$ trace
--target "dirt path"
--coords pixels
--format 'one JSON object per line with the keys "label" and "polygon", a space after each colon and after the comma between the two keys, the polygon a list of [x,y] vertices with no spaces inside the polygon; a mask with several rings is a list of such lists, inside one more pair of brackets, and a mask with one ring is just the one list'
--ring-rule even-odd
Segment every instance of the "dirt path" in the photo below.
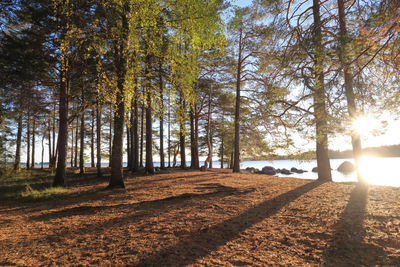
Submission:
{"label": "dirt path", "polygon": [[27,266],[46,265],[76,265],[207,266],[324,265],[333,266],[356,265],[387,265],[400,266],[400,188],[372,186],[368,188],[353,184],[327,183],[289,178],[279,178],[242,173],[238,174],[217,170],[205,172],[180,171],[149,176],[127,177],[126,190],[106,191],[107,177],[100,180],[90,174],[83,177],[73,176],[70,193],[59,198],[32,203],[3,201],[0,206],[0,266],[21,265]]}

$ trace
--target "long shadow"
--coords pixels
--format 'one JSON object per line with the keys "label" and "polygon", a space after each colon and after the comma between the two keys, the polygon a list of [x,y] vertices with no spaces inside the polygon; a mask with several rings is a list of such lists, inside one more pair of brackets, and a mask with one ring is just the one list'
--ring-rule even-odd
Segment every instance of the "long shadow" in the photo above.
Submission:
{"label": "long shadow", "polygon": [[244,194],[249,193],[255,190],[254,188],[243,190],[239,190],[236,188],[225,186],[218,184],[207,184],[199,187],[196,189],[203,190],[211,190],[210,192],[204,193],[186,193],[165,198],[131,204],[126,204],[108,205],[96,206],[84,205],[71,208],[67,208],[62,210],[43,214],[36,216],[31,216],[29,220],[38,221],[44,221],[78,215],[91,215],[103,210],[114,209],[142,210],[146,210],[150,209],[155,210],[163,210],[167,205],[170,210],[172,205],[177,204],[184,205],[184,201],[189,200],[203,199],[208,198],[221,197],[232,194]]}
{"label": "long shadow", "polygon": [[365,218],[366,208],[368,197],[368,185],[361,184],[357,184],[351,193],[349,201],[340,219],[334,228],[333,239],[329,248],[324,253],[324,261],[326,266],[374,266],[380,262],[385,257],[385,253],[381,247],[370,244],[366,244],[363,240],[366,234],[365,228],[363,226]]}
{"label": "long shadow", "polygon": [[184,239],[179,241],[175,246],[169,247],[159,251],[140,261],[136,266],[155,266],[160,262],[164,266],[182,266],[192,264],[198,259],[207,255],[219,247],[236,238],[244,231],[253,225],[277,213],[282,208],[302,195],[325,183],[320,181],[313,181],[271,199],[265,201],[253,207],[234,217],[224,221],[216,225],[201,231],[193,232],[189,236]]}

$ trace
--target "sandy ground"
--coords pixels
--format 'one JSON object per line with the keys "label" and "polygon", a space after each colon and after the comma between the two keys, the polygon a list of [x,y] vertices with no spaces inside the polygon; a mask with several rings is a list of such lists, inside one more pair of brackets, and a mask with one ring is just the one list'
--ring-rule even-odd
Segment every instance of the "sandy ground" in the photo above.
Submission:
{"label": "sandy ground", "polygon": [[83,176],[70,175],[70,191],[57,198],[39,201],[17,200],[2,200],[0,206],[0,265],[37,266],[95,265],[164,266],[256,266],[276,265],[295,266],[376,266],[400,266],[400,188],[373,186],[368,187],[342,183],[321,183],[316,181],[287,178],[279,178],[245,173],[233,174],[229,171],[214,169],[206,172],[190,171],[170,171],[151,176],[126,175],[126,189],[106,190],[108,176],[100,179],[91,174]]}

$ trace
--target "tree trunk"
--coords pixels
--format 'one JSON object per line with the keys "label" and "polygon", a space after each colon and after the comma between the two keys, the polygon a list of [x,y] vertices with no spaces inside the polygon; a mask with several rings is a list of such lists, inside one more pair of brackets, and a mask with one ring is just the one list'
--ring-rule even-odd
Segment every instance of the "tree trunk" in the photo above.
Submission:
{"label": "tree trunk", "polygon": [[31,164],[31,168],[35,168],[35,149],[36,127],[36,117],[34,113],[33,117],[32,132],[32,149]]}
{"label": "tree trunk", "polygon": [[14,166],[14,170],[19,170],[21,166],[21,150],[22,132],[22,112],[20,109],[18,116],[18,124],[16,144],[16,150]]}
{"label": "tree trunk", "polygon": [[315,77],[314,100],[314,113],[316,121],[316,148],[318,172],[318,180],[331,181],[331,169],[328,154],[328,128],[326,106],[326,101],[324,83],[324,74],[323,70],[324,62],[324,54],[322,42],[322,37],[320,15],[320,11],[319,0],[313,0],[314,35],[314,47],[315,51],[314,66]]}
{"label": "tree trunk", "polygon": [[96,113],[96,152],[97,160],[96,164],[97,170],[97,177],[102,177],[101,164],[101,108],[99,98],[99,96],[97,96]]}
{"label": "tree trunk", "polygon": [[186,161],[185,142],[185,120],[184,116],[185,112],[185,100],[183,100],[182,95],[181,93],[180,98],[180,122],[179,120],[180,126],[179,136],[180,138],[180,152],[181,164],[181,168],[184,169],[186,168]]}
{"label": "tree trunk", "polygon": [[113,123],[113,118],[112,116],[113,112],[112,103],[110,106],[110,116],[109,133],[109,167],[111,167],[112,155],[112,143],[113,137],[112,133]]}
{"label": "tree trunk", "polygon": [[233,165],[234,163],[233,164],[234,160],[234,154],[235,153],[231,152],[230,161],[230,167],[228,168],[233,169]]}
{"label": "tree trunk", "polygon": [[145,108],[143,103],[141,111],[141,131],[140,136],[141,134],[140,141],[140,160],[139,164],[142,169],[143,167],[143,154],[144,136],[144,114]]}
{"label": "tree trunk", "polygon": [[42,147],[41,158],[41,168],[43,171],[44,165],[44,143],[45,135],[43,134],[41,143]]}
{"label": "tree trunk", "polygon": [[94,143],[94,132],[95,124],[94,126],[95,114],[94,109],[92,109],[91,124],[91,167],[94,168],[95,166],[95,160]]}
{"label": "tree trunk", "polygon": [[165,168],[164,147],[164,94],[164,90],[162,72],[162,62],[160,59],[159,70],[159,80],[160,100],[160,148],[160,168],[163,169]]}
{"label": "tree trunk", "polygon": [[57,147],[58,155],[58,159],[56,173],[54,177],[53,186],[66,186],[67,183],[66,178],[66,164],[67,156],[68,134],[68,103],[69,81],[69,76],[66,71],[69,67],[68,58],[67,60],[68,55],[63,55],[64,59],[64,64],[63,69],[60,76],[59,113],[59,129]]}
{"label": "tree trunk", "polygon": [[[109,188],[118,187],[125,188],[123,177],[123,148],[125,115],[124,88],[125,79],[126,71],[126,60],[124,55],[125,51],[124,47],[124,43],[123,43],[116,47],[116,57],[117,81],[116,105],[116,109],[114,115],[114,134],[112,147],[111,170],[111,175],[109,184]],[[123,20],[123,26],[127,28],[126,21],[127,20]]]}
{"label": "tree trunk", "polygon": [[191,107],[190,110],[190,137],[191,147],[190,145],[191,151],[191,162],[190,167],[191,169],[195,169],[195,147],[194,149],[195,145],[194,138],[195,140],[194,131],[194,114],[193,107]]}
{"label": "tree trunk", "polygon": [[172,167],[171,166],[171,131],[170,112],[170,96],[168,96],[168,168]]}
{"label": "tree trunk", "polygon": [[154,174],[153,156],[152,153],[153,140],[152,137],[152,110],[151,87],[151,82],[149,77],[150,69],[150,55],[147,55],[146,58],[145,76],[146,78],[146,113],[146,173],[150,174]]}
{"label": "tree trunk", "polygon": [[71,123],[71,148],[70,153],[71,153],[70,157],[71,155],[70,162],[70,166],[73,167],[74,153],[74,130],[73,125],[75,124]]}
{"label": "tree trunk", "polygon": [[134,109],[133,123],[132,128],[133,134],[133,147],[134,147],[132,159],[133,160],[132,169],[134,172],[138,171],[139,167],[139,144],[138,125],[138,112],[137,95],[135,95],[133,107]]}
{"label": "tree trunk", "polygon": [[[79,160],[79,164],[80,174],[84,174],[85,170],[84,161],[84,152],[85,146],[84,142],[85,132],[85,120],[84,113],[85,115],[85,110],[83,110],[82,113],[81,117],[80,134],[80,147]],[[83,106],[83,103],[82,104]]]}
{"label": "tree trunk", "polygon": [[221,152],[220,156],[221,155],[220,159],[221,165],[220,164],[221,169],[224,168],[224,135],[222,132],[221,139],[221,147],[220,154]]}
{"label": "tree trunk", "polygon": [[49,168],[52,168],[52,148],[51,131],[51,117],[49,117],[48,134],[48,141],[49,141],[48,146],[48,150],[49,156],[48,154],[49,162]]}
{"label": "tree trunk", "polygon": [[76,118],[75,129],[75,149],[74,153],[75,151],[74,160],[74,167],[76,168],[78,165],[78,136],[79,132],[78,128],[79,130],[78,123],[78,118]]}
{"label": "tree trunk", "polygon": [[[353,85],[353,77],[350,62],[350,51],[348,51],[348,45],[349,37],[347,32],[346,23],[344,1],[342,0],[338,0],[338,9],[339,17],[338,15],[340,29],[339,33],[340,41],[339,57],[341,62],[344,78],[344,85],[347,102],[348,110],[350,117],[351,121],[356,121],[358,114],[355,99]],[[364,182],[359,171],[359,162],[362,155],[362,148],[360,134],[356,131],[352,129],[351,135],[353,152],[353,156],[356,164],[358,181],[360,182]]]}
{"label": "tree trunk", "polygon": [[[129,128],[128,123],[126,123],[126,143],[127,161],[127,166],[130,171],[131,169],[131,130],[129,130],[133,127],[131,125]],[[131,116],[132,118],[132,113]]]}
{"label": "tree trunk", "polygon": [[27,121],[27,153],[26,168],[29,169],[30,169],[30,159],[31,155],[30,150],[31,152],[30,140],[31,136],[30,127],[31,129],[30,120],[30,113],[28,110]]}
{"label": "tree trunk", "polygon": [[208,155],[205,161],[205,162],[204,166],[206,170],[208,168],[208,164],[212,161],[212,156],[213,150],[212,152],[211,137],[211,99],[212,89],[212,85],[210,85],[209,94],[208,108],[207,125],[207,139]]}
{"label": "tree trunk", "polygon": [[241,82],[242,60],[242,28],[240,28],[239,31],[239,38],[238,59],[237,63],[236,86],[236,93],[235,116],[235,123],[234,121],[235,129],[234,153],[234,159],[233,172],[240,172],[240,98]]}

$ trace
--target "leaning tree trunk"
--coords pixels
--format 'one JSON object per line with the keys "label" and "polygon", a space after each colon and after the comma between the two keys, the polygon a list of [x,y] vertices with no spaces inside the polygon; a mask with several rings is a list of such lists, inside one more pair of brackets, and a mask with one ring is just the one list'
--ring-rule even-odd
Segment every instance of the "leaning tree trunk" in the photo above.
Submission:
{"label": "leaning tree trunk", "polygon": [[237,63],[236,86],[236,93],[235,116],[235,123],[234,121],[235,128],[234,151],[234,159],[233,172],[240,172],[240,98],[241,82],[242,60],[242,52],[243,48],[242,43],[242,28],[240,28],[239,31],[239,38],[238,59]]}
{"label": "leaning tree trunk", "polygon": [[318,172],[318,180],[331,181],[331,169],[328,154],[328,128],[326,106],[326,100],[324,84],[324,74],[323,70],[324,62],[324,54],[322,42],[322,36],[320,14],[319,0],[313,0],[314,36],[314,45],[315,53],[314,62],[315,84],[313,98],[314,96],[314,112],[316,123],[316,148]]}
{"label": "leaning tree trunk", "polygon": [[18,124],[16,144],[16,150],[14,166],[14,170],[19,170],[20,168],[21,162],[21,150],[22,132],[22,112],[20,109],[18,116]]}
{"label": "leaning tree trunk", "polygon": [[[350,52],[348,46],[349,37],[347,32],[345,14],[344,0],[338,0],[338,5],[339,21],[340,31],[339,29],[340,43],[339,56],[341,63],[342,67],[344,76],[344,85],[347,102],[349,116],[352,122],[357,118],[358,114],[356,105],[354,92],[353,85],[353,77],[351,69],[350,60]],[[359,171],[359,162],[362,155],[362,148],[360,134],[356,131],[352,129],[351,137],[352,141],[353,155],[357,168],[357,174],[359,182],[364,182]]]}

